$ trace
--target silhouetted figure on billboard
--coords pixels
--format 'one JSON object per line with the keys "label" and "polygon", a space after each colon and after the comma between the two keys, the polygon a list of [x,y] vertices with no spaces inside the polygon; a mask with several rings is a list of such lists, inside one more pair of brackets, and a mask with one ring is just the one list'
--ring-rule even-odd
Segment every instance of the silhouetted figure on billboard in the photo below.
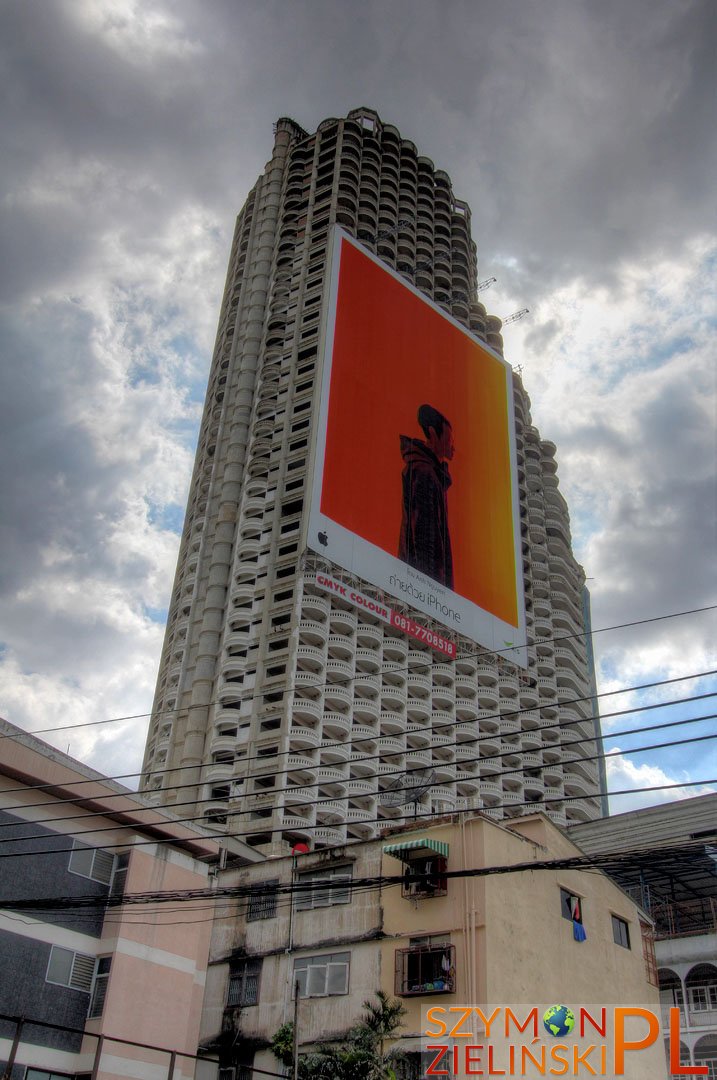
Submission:
{"label": "silhouetted figure on billboard", "polygon": [[453,432],[450,422],[431,405],[423,404],[418,409],[418,422],[425,435],[425,441],[400,435],[401,452],[405,463],[402,476],[403,490],[403,506],[398,558],[452,590],[454,585],[453,564],[447,513],[447,490],[452,483],[447,464],[454,456]]}

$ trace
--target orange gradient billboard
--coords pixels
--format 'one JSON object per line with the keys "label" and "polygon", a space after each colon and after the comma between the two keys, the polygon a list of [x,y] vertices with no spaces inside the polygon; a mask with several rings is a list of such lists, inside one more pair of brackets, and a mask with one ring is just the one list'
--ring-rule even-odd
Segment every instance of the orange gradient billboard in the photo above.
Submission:
{"label": "orange gradient billboard", "polygon": [[514,662],[523,663],[525,642],[511,370],[507,364],[461,326],[337,228],[334,235],[324,346],[322,384],[308,545],[340,566],[479,643],[505,652]]}

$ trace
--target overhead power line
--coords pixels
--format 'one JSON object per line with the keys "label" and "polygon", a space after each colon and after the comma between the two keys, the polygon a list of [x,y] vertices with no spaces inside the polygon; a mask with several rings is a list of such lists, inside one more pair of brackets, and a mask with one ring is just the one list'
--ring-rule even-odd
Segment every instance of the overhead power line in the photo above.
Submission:
{"label": "overhead power line", "polygon": [[[593,694],[584,695],[559,702],[549,702],[501,712],[497,711],[476,721],[498,720],[502,717],[509,717],[551,709],[568,708],[572,705],[599,698],[637,692],[643,690],[706,677],[717,673],[717,669],[706,671]],[[611,713],[601,714],[603,719],[691,702],[715,696],[716,691],[670,701],[629,708]],[[200,764],[168,766],[150,770],[149,775],[153,777],[164,774],[215,767],[214,761]],[[137,777],[143,775],[142,771],[109,776],[102,776],[72,781],[73,788],[109,780],[115,781]],[[540,731],[562,730],[577,724],[592,723],[594,717],[584,717],[571,720],[557,721],[553,724],[540,724]],[[472,721],[450,720],[431,724],[429,731],[438,732]],[[374,742],[380,737],[379,733],[369,736],[363,736],[350,740],[353,748],[368,742]],[[56,784],[23,785],[23,791],[39,791],[56,789]],[[206,781],[197,780],[186,784],[170,785],[162,790],[167,791],[196,786]],[[322,744],[322,750],[345,746],[345,742],[338,741],[327,741]],[[266,756],[255,754],[242,758],[242,762],[261,761],[266,762]],[[127,796],[128,791],[109,793],[104,798],[122,798]],[[276,758],[284,757],[297,751],[289,750],[277,751]],[[0,788],[0,795],[14,793],[18,788]],[[82,796],[76,798],[63,800],[66,804],[83,802]],[[496,736],[486,734],[477,736],[476,743]],[[277,775],[295,770],[283,768],[277,771]],[[594,741],[595,736],[589,736],[584,741]],[[250,774],[245,778],[252,779],[257,774]],[[30,806],[42,806],[46,803],[37,803]]]}
{"label": "overhead power line", "polygon": [[[597,797],[597,792],[595,796],[577,795],[572,796],[564,795],[546,798],[539,802],[528,800],[503,803],[499,802],[489,807],[456,807],[437,814],[416,815],[415,828],[430,827],[431,820],[439,816],[458,816],[480,812],[488,813],[499,810],[528,806],[537,812],[554,803],[577,802],[589,797]],[[620,795],[679,789],[717,784],[717,779],[704,779],[682,782],[614,790],[607,793],[612,797]],[[272,829],[253,829],[249,832],[228,834],[228,839],[243,840],[259,831],[271,835],[287,832],[307,832],[332,826],[324,824],[307,824],[295,827],[282,825]],[[130,846],[126,843],[102,844],[102,850],[111,851],[153,845],[162,842],[172,845],[181,845],[201,838],[196,837],[160,838],[143,841],[133,841]],[[34,858],[44,855],[73,852],[73,846],[40,850],[0,853],[0,860],[24,857],[30,855]],[[362,819],[357,825],[368,824],[405,824],[405,814],[394,819],[377,817]],[[358,838],[348,837],[341,845],[364,842]],[[158,827],[169,824],[182,823],[182,818],[175,822],[153,823]],[[222,842],[223,834],[205,838]],[[145,826],[137,825],[134,831],[140,831],[144,828],[153,827],[151,823]]]}
{"label": "overhead power line", "polygon": [[[553,763],[543,763],[539,766],[528,764],[502,770],[484,777],[476,776],[468,778],[479,784],[481,779],[501,781],[506,777],[514,776],[539,768],[548,772],[556,768],[563,770],[567,766],[600,760],[606,760],[614,756],[615,751],[606,751],[567,759],[563,757],[561,761]],[[706,735],[693,737],[622,750],[621,753],[634,755],[653,750],[666,749],[717,739],[717,731]],[[56,826],[59,822],[76,821],[86,823],[89,818],[106,817],[113,811],[95,810],[79,814],[22,821],[22,825],[28,828],[45,824]],[[125,822],[119,825],[102,825],[95,828],[72,830],[72,836],[76,837],[128,830],[136,832],[155,823],[150,822],[142,823]],[[640,733],[715,719],[717,714],[711,714],[703,716],[645,727],[635,728],[613,733],[610,738],[618,738],[630,734]],[[482,764],[509,757],[520,757],[523,752],[515,748],[503,750],[497,753],[465,759],[459,763],[451,762],[445,764]],[[328,795],[314,799],[309,798],[300,802],[292,800],[289,805],[298,807],[319,806],[336,801],[336,796]],[[398,768],[394,771],[381,774],[382,779],[397,778],[424,771],[432,766],[417,766],[410,768]],[[14,837],[3,837],[0,832],[0,844],[21,843],[25,841],[46,838],[46,833],[32,833]],[[197,806],[217,802],[217,798],[210,796],[203,799],[174,803],[172,807],[185,806]],[[186,817],[174,818],[172,823],[196,823],[204,820],[202,813]],[[250,805],[240,809],[227,811],[227,817],[237,818],[251,813],[254,808]],[[582,739],[578,739],[562,744],[561,749],[589,742],[596,743],[595,737]],[[0,823],[0,830],[18,828],[18,820],[11,822]],[[493,741],[500,738],[498,734],[479,737],[475,742],[481,739]],[[385,755],[386,757],[404,755],[407,751],[394,751]],[[288,789],[268,789],[279,796]],[[440,788],[443,782],[437,781],[430,784],[430,788]],[[383,792],[378,790],[370,794],[379,798]],[[407,784],[406,788],[393,789],[407,792],[411,789]],[[307,789],[315,788],[318,784],[306,784]],[[28,804],[22,804],[21,810],[29,809]],[[40,803],[31,806],[46,806],[48,803]],[[456,745],[474,745],[474,742],[466,743]],[[541,804],[538,800],[535,804],[538,809]],[[361,761],[369,761],[373,759],[367,757]],[[247,794],[243,792],[241,798],[245,799]],[[481,796],[478,791],[473,798]],[[287,810],[287,805],[283,804],[283,809]],[[182,787],[195,785],[178,785]],[[433,767],[441,767],[438,763]],[[349,783],[349,777],[344,782]],[[21,791],[27,789],[15,789]]]}
{"label": "overhead power line", "polygon": [[[189,712],[196,709],[204,709],[220,703],[214,700],[205,703],[158,711],[153,711],[84,722],[77,724],[38,729],[32,732],[6,733],[0,734],[0,740],[20,738],[22,734],[38,735],[153,717],[157,718]],[[717,604],[661,615],[571,634],[540,638],[540,644],[556,644],[563,641],[592,637],[599,634],[701,613],[717,610]],[[509,648],[492,650],[480,649],[458,654],[453,660],[489,658],[516,651],[514,646]],[[411,668],[392,669],[394,674],[414,672],[419,673],[422,669],[431,670],[434,661],[428,659],[425,665],[419,664]],[[276,690],[268,689],[264,691],[243,695],[239,691],[235,698],[240,701],[263,698]],[[325,682],[303,684],[306,688],[321,689],[329,684]],[[353,682],[362,675],[355,675],[346,682]]]}
{"label": "overhead power line", "polygon": [[[256,881],[232,885],[223,885],[216,883],[212,886],[188,890],[152,891],[108,896],[86,895],[72,898],[62,897],[29,898],[25,897],[0,897],[0,907],[14,912],[85,908],[96,909],[171,904],[223,899],[248,899],[256,896],[259,888],[268,888],[268,881]],[[658,854],[663,857],[683,856],[686,851],[704,849],[705,841],[693,840],[670,845],[577,855],[546,859],[535,859],[512,863],[441,871],[441,878],[456,880],[547,870],[592,870],[621,865],[637,865],[640,861]],[[272,890],[278,896],[309,895],[323,892],[328,888],[325,881],[293,881],[272,885]],[[403,873],[355,878],[350,883],[352,890],[370,890],[400,885],[405,880]],[[414,875],[416,879],[435,877],[434,873]]]}

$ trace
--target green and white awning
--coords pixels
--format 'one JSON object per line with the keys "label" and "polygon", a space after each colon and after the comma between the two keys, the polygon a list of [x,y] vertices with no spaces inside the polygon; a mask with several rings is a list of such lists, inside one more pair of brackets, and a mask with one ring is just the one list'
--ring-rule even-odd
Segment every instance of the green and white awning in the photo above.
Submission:
{"label": "green and white awning", "polygon": [[410,860],[413,855],[424,855],[436,854],[447,858],[449,853],[449,846],[448,842],[425,838],[420,838],[397,844],[385,845],[383,849],[383,853],[405,862]]}

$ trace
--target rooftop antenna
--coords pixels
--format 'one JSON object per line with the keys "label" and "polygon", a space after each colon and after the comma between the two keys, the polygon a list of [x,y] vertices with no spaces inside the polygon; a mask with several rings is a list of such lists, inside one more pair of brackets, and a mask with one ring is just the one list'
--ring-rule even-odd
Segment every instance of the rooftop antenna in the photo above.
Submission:
{"label": "rooftop antenna", "polygon": [[476,292],[479,293],[488,289],[494,283],[496,283],[497,279],[496,277],[490,277],[478,283],[476,287]]}
{"label": "rooftop antenna", "polygon": [[410,803],[414,803],[414,818],[417,817],[417,806],[421,798],[432,785],[436,771],[432,769],[419,769],[399,777],[390,784],[383,792],[379,793],[379,804],[383,806],[394,807]]}
{"label": "rooftop antenna", "polygon": [[502,319],[502,325],[505,326],[519,321],[529,313],[529,308],[524,308]]}

